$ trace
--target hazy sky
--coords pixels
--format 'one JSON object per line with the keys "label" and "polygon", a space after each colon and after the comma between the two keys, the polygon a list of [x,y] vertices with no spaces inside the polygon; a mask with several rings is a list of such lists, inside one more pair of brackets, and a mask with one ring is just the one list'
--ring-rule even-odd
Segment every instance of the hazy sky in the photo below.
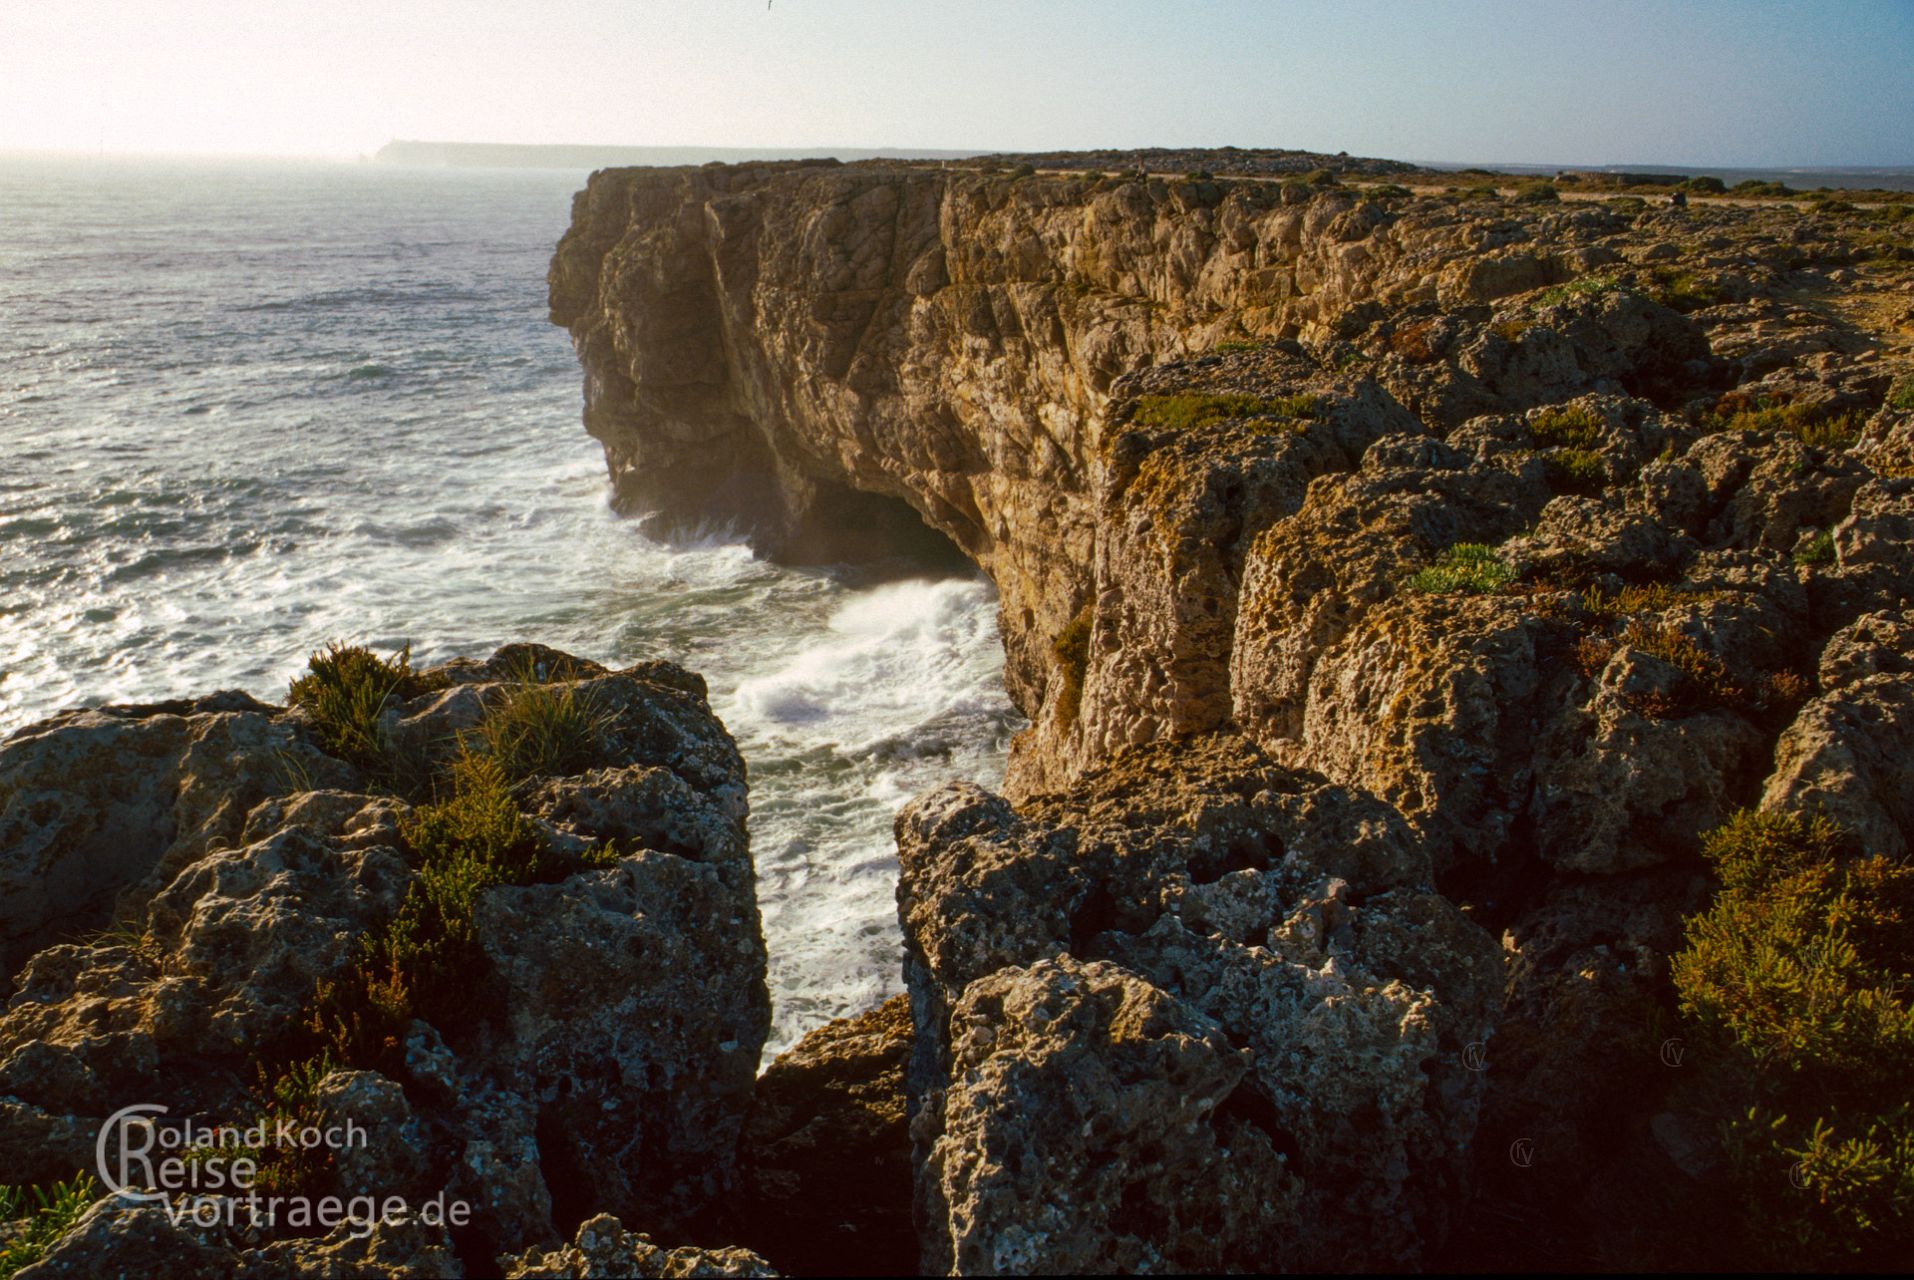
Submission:
{"label": "hazy sky", "polygon": [[1769,165],[1914,165],[1914,0],[1466,0],[1022,0],[551,0],[0,0],[0,148],[357,154],[392,139],[776,146],[902,146],[993,149],[1193,144],[1287,146],[1415,159]]}

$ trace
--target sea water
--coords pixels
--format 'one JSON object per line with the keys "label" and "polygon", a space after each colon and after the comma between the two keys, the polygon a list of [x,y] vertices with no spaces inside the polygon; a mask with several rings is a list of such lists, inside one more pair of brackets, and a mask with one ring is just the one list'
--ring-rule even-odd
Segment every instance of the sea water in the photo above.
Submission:
{"label": "sea water", "polygon": [[909,564],[792,569],[763,562],[723,530],[667,546],[612,513],[601,455],[579,425],[580,375],[565,334],[546,321],[544,274],[583,172],[407,169],[368,164],[0,158],[0,735],[75,704],[152,700],[234,686],[276,701],[312,649],[340,638],[430,661],[532,639],[613,665],[666,656],[702,673],[750,768],[752,841],[775,1007],[770,1055],[822,1021],[869,1007],[900,987],[892,813],[909,796],[953,777],[995,784],[1017,717],[1002,693],[994,594],[983,578],[917,575]]}

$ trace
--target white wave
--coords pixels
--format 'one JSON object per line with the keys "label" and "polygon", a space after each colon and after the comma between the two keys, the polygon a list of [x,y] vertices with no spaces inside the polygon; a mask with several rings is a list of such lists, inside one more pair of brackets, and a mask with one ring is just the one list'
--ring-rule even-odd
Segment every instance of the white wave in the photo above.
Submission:
{"label": "white wave", "polygon": [[730,710],[737,720],[837,747],[844,756],[861,756],[931,721],[988,698],[997,663],[993,592],[977,579],[893,582],[858,594],[828,619],[828,638],[802,649],[774,670],[739,681]]}

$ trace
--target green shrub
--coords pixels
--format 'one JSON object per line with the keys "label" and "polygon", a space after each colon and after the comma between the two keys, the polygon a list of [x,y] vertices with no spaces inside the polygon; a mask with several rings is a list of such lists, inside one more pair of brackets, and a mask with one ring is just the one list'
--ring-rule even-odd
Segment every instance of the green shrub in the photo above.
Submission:
{"label": "green shrub", "polygon": [[561,855],[547,848],[512,796],[512,782],[501,763],[490,755],[467,751],[450,765],[445,798],[415,808],[400,822],[400,836],[418,873],[396,915],[386,926],[362,936],[355,964],[342,978],[321,985],[307,1027],[325,1051],[347,1066],[389,1070],[402,1061],[404,1037],[413,1018],[422,1018],[443,1030],[464,1025],[475,1016],[480,976],[486,968],[473,917],[479,895],[493,887],[550,882],[583,869],[615,863],[618,853],[608,848],[584,858]]}
{"label": "green shrub", "polygon": [[1743,1217],[1735,1236],[1753,1266],[1799,1269],[1902,1269],[1914,1254],[1914,1046],[1914,868],[1882,857],[1864,857],[1850,836],[1824,817],[1742,811],[1705,838],[1703,851],[1722,883],[1712,907],[1688,921],[1684,948],[1672,959],[1671,974],[1682,1009],[1712,1046],[1710,1083],[1721,1095],[1729,1173]]}
{"label": "green shrub", "polygon": [[1061,631],[1053,642],[1052,651],[1059,667],[1062,681],[1058,699],[1058,713],[1060,720],[1066,723],[1074,722],[1080,710],[1081,696],[1087,669],[1093,620],[1093,606],[1087,603]]}
{"label": "green shrub", "polygon": [[1300,181],[1312,186],[1339,186],[1337,174],[1333,171],[1326,168],[1319,168],[1300,174]]}
{"label": "green shrub", "polygon": [[380,719],[387,708],[447,684],[442,677],[426,677],[410,668],[409,644],[387,661],[363,647],[332,643],[309,657],[307,673],[291,681],[288,702],[309,712],[315,720],[324,750],[365,770],[375,780],[390,785],[406,780]]}
{"label": "green shrub", "polygon": [[1321,397],[1307,393],[1272,398],[1241,394],[1187,394],[1147,395],[1140,399],[1131,420],[1137,425],[1174,430],[1186,430],[1206,422],[1225,419],[1248,418],[1313,419],[1320,410]]}
{"label": "green shrub", "polygon": [[1581,494],[1594,494],[1607,487],[1609,478],[1605,462],[1598,451],[1576,448],[1557,448],[1544,458],[1548,481],[1557,492]]}
{"label": "green shrub", "polygon": [[1546,409],[1530,420],[1529,429],[1534,440],[1549,450],[1544,459],[1549,483],[1559,492],[1594,493],[1606,487],[1609,480],[1608,470],[1600,451],[1606,425],[1600,415],[1583,406],[1566,405]]}
{"label": "green shrub", "polygon": [[1749,179],[1735,184],[1731,192],[1738,196],[1753,198],[1788,198],[1797,194],[1784,183]]}
{"label": "green shrub", "polygon": [[1541,445],[1551,447],[1568,447],[1585,450],[1600,448],[1605,432],[1605,420],[1589,408],[1578,405],[1562,405],[1543,410],[1529,422],[1531,436]]}
{"label": "green shrub", "polygon": [[1408,584],[1412,589],[1427,594],[1493,594],[1512,583],[1515,576],[1511,568],[1490,545],[1472,543],[1457,543],[1446,549],[1434,563],[1417,571]]}
{"label": "green shrub", "polygon": [[1698,176],[1688,178],[1678,184],[1676,188],[1693,194],[1714,195],[1726,194],[1727,187],[1721,179],[1711,176]]}
{"label": "green shrub", "polygon": [[1832,530],[1824,529],[1815,534],[1814,537],[1795,551],[1793,558],[1797,564],[1805,566],[1829,563],[1835,559],[1836,552]]}
{"label": "green shrub", "polygon": [[1606,206],[1619,214],[1632,216],[1642,213],[1647,207],[1646,201],[1640,197],[1634,196],[1621,196],[1611,198],[1605,201]]}
{"label": "green shrub", "polygon": [[1914,378],[1906,378],[1895,384],[1886,399],[1888,407],[1901,411],[1914,411]]}
{"label": "green shrub", "polygon": [[1553,183],[1543,180],[1521,182],[1510,198],[1514,203],[1545,203],[1559,201],[1559,192]]}
{"label": "green shrub", "polygon": [[1391,199],[1410,198],[1413,193],[1408,187],[1397,184],[1389,183],[1371,187],[1365,189],[1365,194],[1374,199]]}
{"label": "green shrub", "polygon": [[41,1259],[48,1250],[77,1223],[101,1194],[91,1175],[81,1172],[69,1180],[44,1187],[0,1184],[0,1280],[8,1280],[22,1269]]}

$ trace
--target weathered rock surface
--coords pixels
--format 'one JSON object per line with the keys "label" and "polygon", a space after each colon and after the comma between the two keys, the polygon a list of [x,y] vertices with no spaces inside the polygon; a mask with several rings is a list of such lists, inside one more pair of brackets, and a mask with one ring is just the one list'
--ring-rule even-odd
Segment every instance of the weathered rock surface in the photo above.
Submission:
{"label": "weathered rock surface", "polygon": [[737,1238],[791,1274],[897,1275],[915,1272],[918,1248],[912,1223],[910,1146],[906,1121],[905,1075],[913,1041],[908,999],[901,994],[865,1015],[835,1021],[812,1032],[778,1058],[760,1075],[741,1155],[741,1186],[733,1216]]}
{"label": "weathered rock surface", "polygon": [[[716,1217],[726,1202],[769,1013],[746,821],[744,766],[694,675],[662,663],[615,672],[535,646],[510,646],[485,662],[460,661],[426,674],[449,686],[388,709],[389,738],[443,752],[534,663],[594,709],[590,757],[577,773],[521,783],[515,801],[552,848],[573,856],[598,850],[597,866],[545,883],[482,890],[471,913],[480,963],[468,973],[471,1015],[417,1021],[383,1070],[331,1070],[310,1091],[312,1119],[366,1135],[359,1147],[332,1151],[303,1177],[306,1195],[464,1198],[474,1209],[453,1244],[397,1233],[381,1241],[284,1240],[245,1265],[302,1274],[423,1273],[552,1242],[583,1218],[608,1214],[670,1240]],[[306,1044],[317,991],[358,961],[364,939],[393,919],[420,871],[401,831],[405,799],[367,793],[360,773],[318,751],[306,715],[223,694],[194,703],[65,714],[0,744],[9,820],[0,866],[53,890],[13,907],[14,936],[25,943],[109,903],[125,923],[112,935],[39,949],[19,972],[0,1024],[0,1121],[12,1167],[39,1181],[93,1169],[92,1137],[106,1116],[133,1103],[163,1104],[171,1121],[249,1126],[263,1114],[260,1073]],[[113,1228],[113,1250],[143,1248],[154,1209]]]}
{"label": "weathered rock surface", "polygon": [[611,1215],[598,1215],[580,1225],[573,1243],[545,1254],[533,1251],[506,1262],[505,1280],[530,1280],[561,1277],[570,1280],[618,1280],[623,1277],[686,1280],[701,1277],[778,1276],[778,1272],[759,1256],[740,1248],[705,1249],[687,1246],[669,1249],[658,1247],[646,1235],[629,1232]]}
{"label": "weathered rock surface", "polygon": [[925,1269],[938,1272],[1169,1269],[1411,1265],[1443,1233],[1479,1107],[1481,1079],[1463,1065],[1464,1047],[1488,1037],[1501,1001],[1501,961],[1492,940],[1429,888],[1429,856],[1400,819],[1375,801],[1279,766],[1243,740],[1218,736],[1133,751],[1069,791],[1016,808],[974,787],[952,786],[923,797],[900,815],[901,905],[916,1042],[910,1081]]}
{"label": "weathered rock surface", "polygon": [[[550,273],[552,318],[570,329],[586,373],[586,415],[626,503],[670,521],[730,516],[793,556],[912,511],[987,571],[999,587],[1007,688],[1032,725],[1013,745],[1003,800],[960,790],[921,799],[899,823],[913,1024],[913,1147],[925,1263],[938,1269],[1353,1264],[1309,1255],[1310,1241],[1355,1239],[1375,1266],[1430,1260],[1458,1212],[1461,1266],[1502,1254],[1493,1204],[1516,1196],[1585,1246],[1603,1227],[1562,1211],[1656,1145],[1666,958],[1707,892],[1698,835],[1747,804],[1830,811],[1878,851],[1904,857],[1909,820],[1907,610],[1914,605],[1914,361],[1903,221],[1829,207],[1502,202],[1286,183],[1145,177],[1143,157],[1040,157],[1080,173],[814,165],[601,172],[581,194]],[[1197,1218],[1176,1181],[1230,1153],[1232,1170],[1263,1169],[1252,1147],[1276,1161]],[[1157,1073],[1183,1072],[1181,1144],[1165,1151],[1137,1105]],[[1374,1108],[1350,1120],[1346,1083],[1294,1059],[1297,1039],[1358,1062]],[[1245,827],[1278,834],[1281,862],[1246,844],[1205,845],[1210,815],[1240,801]],[[1160,1215],[1127,1212],[1097,1153],[1113,1151]],[[1330,962],[1350,988],[1315,1008],[1296,974]],[[1441,576],[1445,556],[1471,548],[1486,577]],[[1282,173],[1283,158],[1217,155],[1236,171]],[[1460,958],[1429,970],[1401,957],[1429,947]],[[1352,917],[1372,926],[1328,949],[1323,939]],[[1062,1093],[1064,1080],[1095,1080],[1094,1102]],[[1096,1186],[1080,1197],[1051,1166]]]}

